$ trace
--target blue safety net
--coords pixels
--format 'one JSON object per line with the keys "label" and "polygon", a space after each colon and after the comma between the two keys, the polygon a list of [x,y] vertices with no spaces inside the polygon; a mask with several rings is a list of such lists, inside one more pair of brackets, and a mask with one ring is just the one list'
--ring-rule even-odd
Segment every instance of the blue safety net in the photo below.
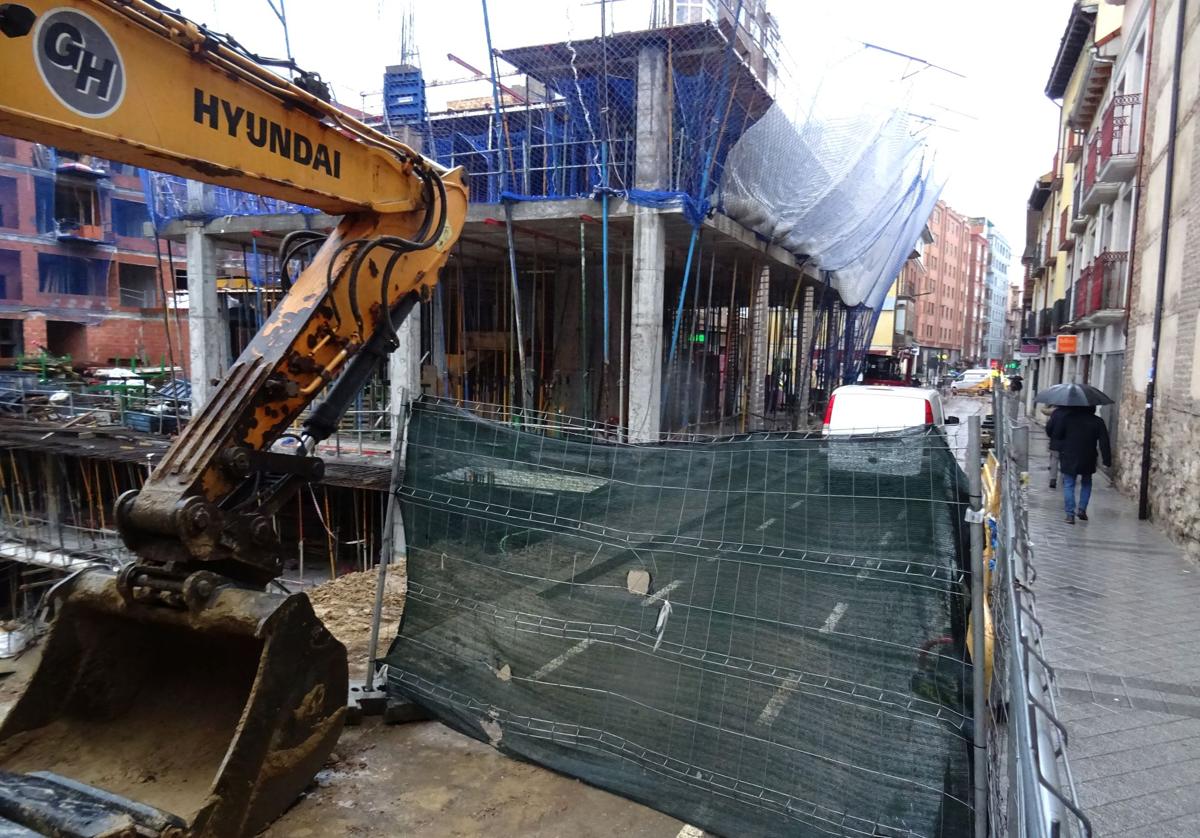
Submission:
{"label": "blue safety net", "polygon": [[188,180],[182,177],[142,169],[140,173],[148,211],[156,227],[177,219],[209,219],[226,216],[247,216],[303,213],[314,214],[320,211],[305,206],[224,187],[206,185],[199,200],[190,200],[188,194]]}

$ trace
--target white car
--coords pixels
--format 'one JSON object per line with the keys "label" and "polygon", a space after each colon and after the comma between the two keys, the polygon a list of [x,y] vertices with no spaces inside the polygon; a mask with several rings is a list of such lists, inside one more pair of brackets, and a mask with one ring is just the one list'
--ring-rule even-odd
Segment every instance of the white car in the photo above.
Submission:
{"label": "white car", "polygon": [[823,432],[828,441],[828,460],[830,471],[885,476],[913,477],[919,474],[926,459],[924,446],[905,439],[878,435],[914,428],[934,426],[944,431],[947,424],[959,424],[958,416],[945,416],[941,399],[936,390],[899,386],[873,385],[847,385],[834,390],[827,406]]}
{"label": "white car", "polygon": [[826,407],[823,432],[827,436],[840,435],[873,434],[929,425],[945,429],[946,424],[958,424],[959,420],[956,416],[945,417],[941,396],[936,390],[901,386],[879,385],[848,385],[835,389]]}
{"label": "white car", "polygon": [[992,370],[985,368],[967,369],[959,378],[951,382],[950,388],[953,393],[976,391],[988,387],[993,374]]}

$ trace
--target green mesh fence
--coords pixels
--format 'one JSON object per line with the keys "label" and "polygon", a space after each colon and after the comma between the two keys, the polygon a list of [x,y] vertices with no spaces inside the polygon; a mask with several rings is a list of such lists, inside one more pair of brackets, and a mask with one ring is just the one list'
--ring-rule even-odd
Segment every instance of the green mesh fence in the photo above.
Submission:
{"label": "green mesh fence", "polygon": [[449,725],[500,749],[642,802],[720,835],[960,836],[969,829],[970,670],[962,645],[969,595],[963,569],[965,486],[953,452],[937,430],[829,441],[799,434],[760,434],[691,442],[631,446],[552,423],[504,424],[446,404],[424,401],[413,405],[402,499],[408,550],[409,591],[402,629],[386,657],[388,694],[417,701]]}

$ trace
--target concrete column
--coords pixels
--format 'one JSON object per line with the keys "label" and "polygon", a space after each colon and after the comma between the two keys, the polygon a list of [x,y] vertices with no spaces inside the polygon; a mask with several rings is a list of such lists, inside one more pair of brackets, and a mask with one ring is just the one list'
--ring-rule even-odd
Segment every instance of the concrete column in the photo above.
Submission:
{"label": "concrete column", "polygon": [[400,345],[389,357],[389,412],[392,418],[393,439],[399,425],[397,419],[403,406],[421,394],[421,304],[417,303],[396,332]]}
{"label": "concrete column", "polygon": [[765,380],[770,371],[768,366],[770,266],[762,266],[752,278],[750,321],[750,346],[749,393],[747,427],[751,429],[762,429],[764,421],[761,417],[765,415]]}
{"label": "concrete column", "polygon": [[185,234],[188,293],[189,369],[192,392],[192,410],[195,415],[206,402],[215,388],[212,382],[222,377],[227,365],[228,345],[227,324],[222,314],[217,288],[217,260],[215,243],[205,232],[207,185],[189,180],[187,188],[188,219]]}
{"label": "concrete column", "polygon": [[[397,330],[398,348],[388,357],[389,389],[389,409],[393,450],[400,459],[402,468],[405,454],[403,435],[404,431],[403,419],[409,402],[417,398],[421,393],[421,304],[417,303]],[[388,564],[394,564],[402,573],[406,570],[407,547],[404,523],[398,500],[394,497],[389,500],[395,506],[392,510],[393,524],[391,532],[392,549]]]}
{"label": "concrete column", "polygon": [[801,294],[802,307],[798,315],[800,319],[800,344],[797,351],[797,364],[799,404],[797,420],[802,423],[806,422],[811,400],[811,380],[813,367],[812,350],[813,330],[815,325],[814,288],[806,287]]}
{"label": "concrete column", "polygon": [[[628,389],[629,439],[635,442],[657,442],[661,428],[664,282],[666,233],[664,219],[654,209],[638,206],[634,210],[632,275],[630,309],[630,343]],[[668,187],[669,149],[667,142],[669,115],[665,55],[658,47],[643,47],[638,58],[635,186],[641,189],[656,190]]]}
{"label": "concrete column", "polygon": [[637,206],[634,213],[634,243],[630,319],[629,395],[628,401],[630,441],[639,442],[657,441],[661,427],[662,368],[663,362],[663,306],[665,258],[665,226],[662,218],[655,210]]}
{"label": "concrete column", "polygon": [[58,533],[61,525],[62,509],[57,468],[57,459],[46,452],[41,458],[42,477],[45,489],[45,516],[52,533]]}

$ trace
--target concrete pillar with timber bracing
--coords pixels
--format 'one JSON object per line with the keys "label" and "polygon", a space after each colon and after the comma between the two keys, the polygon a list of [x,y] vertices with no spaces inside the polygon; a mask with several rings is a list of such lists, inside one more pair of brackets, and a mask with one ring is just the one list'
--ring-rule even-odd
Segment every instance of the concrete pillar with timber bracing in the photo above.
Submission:
{"label": "concrete pillar with timber bracing", "polygon": [[215,243],[205,232],[205,185],[194,181],[188,181],[188,209],[192,219],[187,222],[186,235],[188,301],[189,365],[192,394],[192,410],[194,414],[205,404],[226,368],[229,345],[226,322],[222,314],[217,287],[217,252]]}
{"label": "concrete pillar with timber bracing", "polygon": [[[628,392],[629,438],[632,442],[657,441],[661,428],[664,281],[666,232],[664,220],[657,210],[637,205],[634,213]],[[669,118],[665,54],[660,48],[648,46],[641,49],[638,58],[636,145],[636,185],[638,189],[657,190],[666,188],[669,170],[668,127]]]}

